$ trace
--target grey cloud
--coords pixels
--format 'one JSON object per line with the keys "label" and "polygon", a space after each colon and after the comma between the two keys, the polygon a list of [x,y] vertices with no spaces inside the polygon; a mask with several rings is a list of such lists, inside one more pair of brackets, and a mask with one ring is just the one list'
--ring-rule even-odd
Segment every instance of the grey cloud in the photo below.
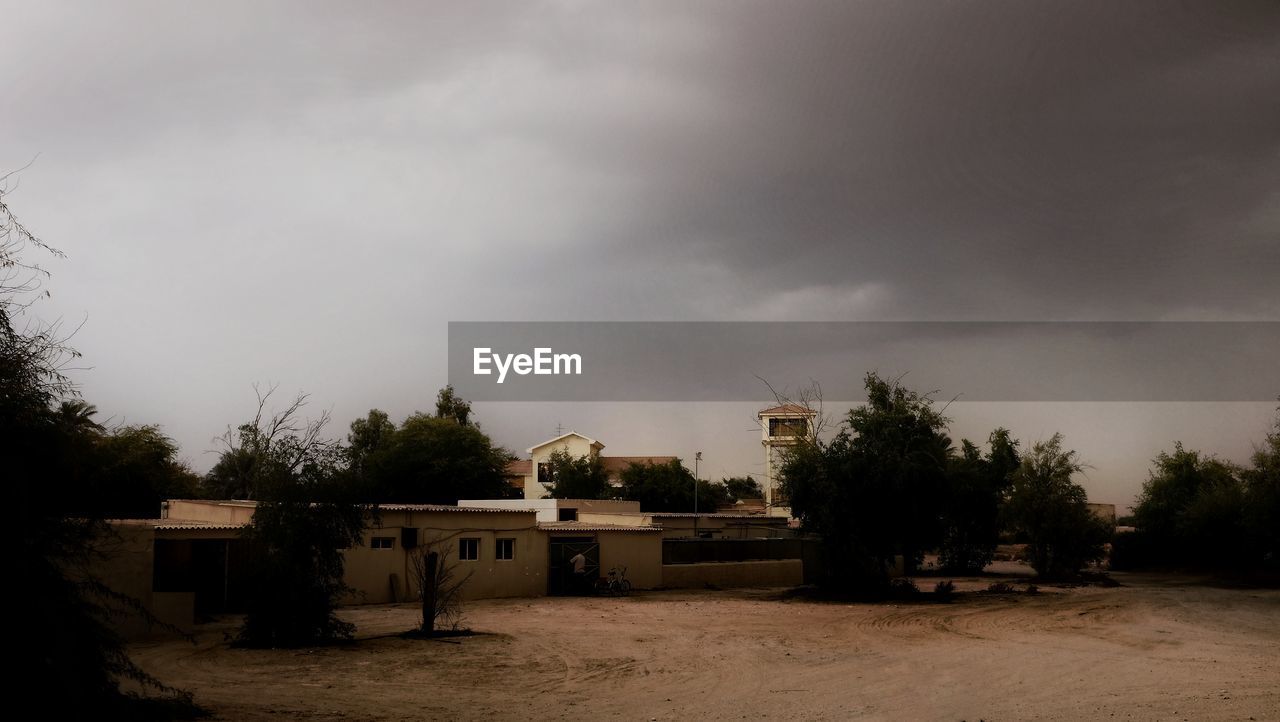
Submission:
{"label": "grey cloud", "polygon": [[981,2],[964,3],[430,3],[13,4],[0,9],[1,168],[14,168],[40,153],[13,202],[29,223],[71,256],[55,270],[49,313],[91,318],[77,341],[94,368],[85,390],[100,406],[133,419],[164,422],[194,455],[223,424],[238,421],[252,380],[275,380],[311,391],[345,420],[376,404],[405,412],[425,405],[445,377],[445,323],[450,320],[707,319],[1275,319],[1280,317],[1280,7],[1273,2]]}

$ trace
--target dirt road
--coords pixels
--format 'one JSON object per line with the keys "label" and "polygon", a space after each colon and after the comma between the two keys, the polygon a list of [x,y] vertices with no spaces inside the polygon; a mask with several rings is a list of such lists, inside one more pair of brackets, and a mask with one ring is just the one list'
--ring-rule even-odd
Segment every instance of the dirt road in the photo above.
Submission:
{"label": "dirt road", "polygon": [[[1280,719],[1280,590],[1223,589],[1166,578],[1117,574],[1119,588],[1046,588],[1036,596],[963,596],[953,604],[843,604],[789,599],[775,590],[640,594],[629,598],[491,600],[468,605],[467,621],[480,635],[447,641],[405,640],[394,635],[414,625],[416,610],[410,606],[364,607],[344,613],[359,626],[360,641],[352,645],[308,650],[260,651],[232,649],[222,640],[231,623],[202,628],[198,646],[174,641],[136,645],[133,653],[143,666],[166,682],[194,691],[198,701],[224,719],[304,718],[335,719],[849,719],[1128,719],[1249,720]],[[985,587],[986,581],[961,583],[961,590]]]}

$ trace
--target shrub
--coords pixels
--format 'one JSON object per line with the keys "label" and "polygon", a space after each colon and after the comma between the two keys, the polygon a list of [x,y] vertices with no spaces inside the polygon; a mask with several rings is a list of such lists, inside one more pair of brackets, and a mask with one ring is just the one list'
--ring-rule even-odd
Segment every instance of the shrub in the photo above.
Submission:
{"label": "shrub", "polygon": [[934,590],[934,595],[941,601],[952,601],[955,591],[955,586],[952,580],[946,580],[936,583]]}

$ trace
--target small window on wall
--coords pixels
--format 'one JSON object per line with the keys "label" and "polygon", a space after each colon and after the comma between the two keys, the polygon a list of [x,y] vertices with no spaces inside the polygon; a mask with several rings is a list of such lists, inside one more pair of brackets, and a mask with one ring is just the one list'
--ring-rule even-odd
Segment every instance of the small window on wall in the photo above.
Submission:
{"label": "small window on wall", "polygon": [[515,539],[511,538],[499,538],[496,543],[496,560],[513,560],[515,553]]}
{"label": "small window on wall", "polygon": [[479,559],[479,554],[480,540],[477,538],[464,538],[459,540],[459,560],[464,561],[475,561]]}
{"label": "small window on wall", "polygon": [[371,538],[371,548],[377,550],[389,550],[394,548],[394,537],[388,537],[376,536]]}
{"label": "small window on wall", "polygon": [[578,519],[577,508],[560,508],[558,511],[558,521],[577,521]]}

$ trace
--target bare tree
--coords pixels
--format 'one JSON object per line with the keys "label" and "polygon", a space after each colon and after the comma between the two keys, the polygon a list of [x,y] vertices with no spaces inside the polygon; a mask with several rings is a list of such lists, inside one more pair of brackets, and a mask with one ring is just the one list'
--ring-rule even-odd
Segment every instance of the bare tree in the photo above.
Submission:
{"label": "bare tree", "polygon": [[258,401],[253,420],[237,427],[228,426],[226,432],[214,440],[222,447],[219,461],[210,472],[208,480],[217,492],[233,497],[255,499],[261,492],[261,483],[270,475],[292,478],[300,476],[307,477],[307,465],[336,463],[340,449],[337,443],[323,436],[323,430],[330,420],[330,412],[324,409],[316,419],[303,418],[302,411],[309,397],[301,392],[283,410],[268,412],[268,405],[278,386],[272,385],[265,393],[256,383],[253,388]]}
{"label": "bare tree", "polygon": [[16,187],[10,183],[13,173],[0,175],[0,370],[0,399],[37,398],[39,408],[58,399],[76,396],[76,388],[66,374],[80,354],[68,344],[75,331],[64,333],[61,321],[47,323],[28,318],[24,323],[19,320],[34,302],[50,294],[42,285],[51,274],[36,262],[23,258],[24,251],[32,249],[45,252],[56,259],[64,258],[66,254],[42,241],[21,223],[6,204],[4,197]]}
{"label": "bare tree", "polygon": [[435,536],[414,549],[409,556],[422,601],[422,620],[419,632],[428,636],[434,634],[436,629],[455,631],[459,628],[462,618],[462,588],[470,578],[473,571],[460,576],[456,558],[451,557],[453,534]]}

